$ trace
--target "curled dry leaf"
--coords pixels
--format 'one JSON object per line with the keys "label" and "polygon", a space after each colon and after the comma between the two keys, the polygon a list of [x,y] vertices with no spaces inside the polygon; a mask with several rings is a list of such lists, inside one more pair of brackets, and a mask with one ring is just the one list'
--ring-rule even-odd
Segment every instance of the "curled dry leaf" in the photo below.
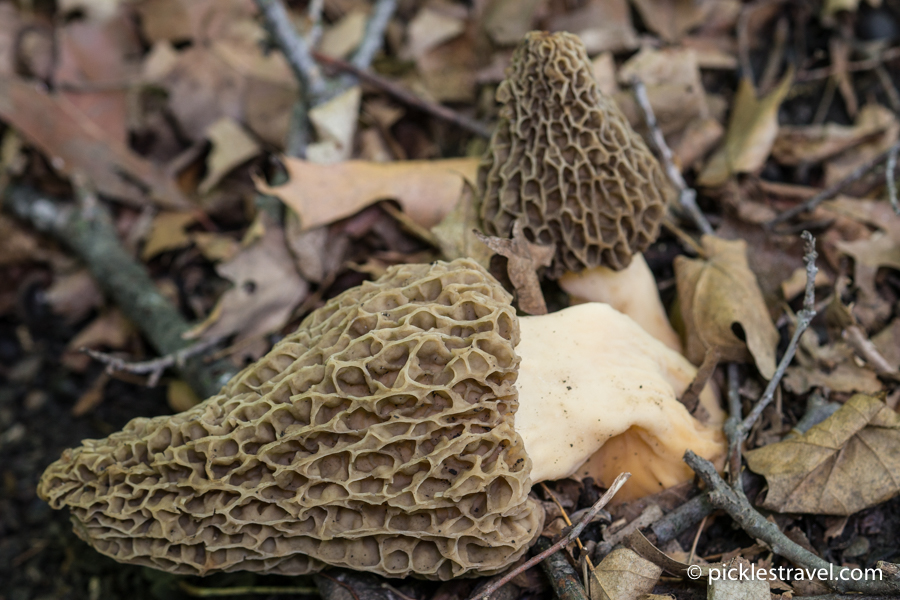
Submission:
{"label": "curled dry leaf", "polygon": [[13,3],[9,2],[0,3],[0,76],[12,75],[15,71],[16,55],[16,48],[20,25],[18,11]]}
{"label": "curled dry leaf", "polygon": [[445,259],[450,260],[467,257],[473,259],[486,269],[489,269],[490,259],[494,252],[480,239],[476,233],[481,227],[477,204],[475,200],[475,189],[467,182],[459,199],[453,210],[444,217],[438,225],[434,226],[431,230]]}
{"label": "curled dry leaf", "polygon": [[665,41],[671,43],[676,42],[691,30],[703,23],[715,8],[716,0],[632,0],[646,26],[652,31],[656,33]]}
{"label": "curled dry leaf", "polygon": [[890,111],[876,105],[871,105],[863,108],[858,117],[855,125],[849,126],[832,123],[821,125],[797,126],[780,127],[772,149],[773,158],[781,164],[796,165],[804,162],[813,163],[821,161],[855,146],[870,137],[883,132],[897,120]]}
{"label": "curled dry leaf", "polygon": [[[635,77],[645,84],[649,101],[662,132],[668,136],[678,136],[692,120],[709,118],[710,112],[695,51],[691,49],[672,49],[658,50],[645,48],[625,62],[619,70],[618,77],[619,83],[627,87]],[[615,100],[633,126],[640,128],[644,126],[644,117],[630,89],[615,94]]]}
{"label": "curled dry leaf", "polygon": [[354,160],[328,165],[322,165],[296,158],[283,158],[290,180],[285,184],[274,188],[259,180],[255,181],[259,191],[279,198],[298,214],[303,231],[348,217],[379,200],[395,199],[414,221],[426,228],[436,225],[453,208],[461,194],[464,182],[475,183],[479,159],[469,158],[381,163]]}
{"label": "curled dry leaf", "polygon": [[260,153],[260,149],[256,142],[250,137],[236,121],[228,117],[223,117],[208,128],[207,135],[212,147],[207,163],[207,173],[199,187],[199,193],[204,194],[210,190],[226,175],[234,168]]}
{"label": "curled dry leaf", "polygon": [[134,333],[134,328],[118,309],[112,309],[103,313],[86,326],[74,337],[70,341],[61,359],[62,363],[68,368],[74,371],[81,372],[85,371],[92,362],[91,357],[81,351],[82,348],[103,349],[113,349],[117,350],[125,348]]}
{"label": "curled dry leaf", "polygon": [[285,242],[284,231],[279,227],[266,222],[264,235],[229,261],[219,264],[216,268],[219,275],[233,282],[235,286],[224,293],[205,321],[199,324],[184,336],[189,339],[196,338],[208,339],[219,338],[238,333],[237,341],[259,336],[275,331],[287,323],[295,306],[304,300],[308,292],[308,283],[298,275]]}
{"label": "curled dry leaf", "polygon": [[690,259],[680,256],[675,259],[676,282],[686,334],[686,356],[696,364],[701,364],[708,348],[715,348],[725,361],[754,361],[761,374],[769,380],[775,372],[775,351],[779,336],[772,322],[757,281],[748,265],[746,253],[747,245],[743,240],[726,240],[706,234],[701,241],[707,258]]}
{"label": "curled dry leaf", "polygon": [[[87,269],[80,269],[71,273],[57,275],[49,288],[45,291],[43,300],[51,309],[53,313],[61,317],[68,325],[73,325],[83,320],[92,311],[102,306],[104,301],[103,294],[94,278]],[[4,233],[0,228],[0,234]]]}
{"label": "curled dry leaf", "polygon": [[552,17],[549,21],[549,30],[554,31],[566,31],[576,34],[583,41],[590,55],[605,51],[617,52],[636,49],[641,43],[632,23],[631,12],[626,0],[588,0],[572,11]]}
{"label": "curled dry leaf", "polygon": [[113,139],[65,98],[53,96],[43,91],[36,85],[16,77],[0,76],[0,117],[23,135],[31,143],[47,155],[56,169],[69,176],[79,173],[86,175],[100,193],[139,205],[144,205],[149,198],[165,208],[187,207],[189,203],[170,176],[155,165],[134,152],[121,141]]}
{"label": "curled dry leaf", "polygon": [[185,229],[196,221],[196,215],[188,212],[167,212],[161,212],[155,216],[147,239],[140,256],[145,261],[151,259],[161,253],[186,247],[191,243],[190,236]]}
{"label": "curled dry leaf", "polygon": [[537,273],[540,267],[549,267],[556,252],[556,247],[551,245],[544,246],[532,243],[525,237],[521,220],[515,220],[512,239],[489,236],[476,232],[476,237],[494,252],[507,258],[507,273],[515,289],[519,309],[527,314],[536,315],[546,314],[547,310]]}
{"label": "curled dry leaf", "polygon": [[777,112],[788,92],[793,78],[793,72],[789,71],[775,89],[765,97],[758,98],[751,82],[742,78],[735,96],[734,103],[723,146],[713,155],[699,176],[698,183],[703,186],[717,186],[723,184],[734,174],[755,172],[761,168],[768,157],[778,132]]}
{"label": "curled dry leaf", "polygon": [[900,415],[876,398],[860,394],[852,397],[830,417],[800,436],[745,453],[750,469],[766,477],[769,489],[762,506],[767,509],[783,512],[849,515],[889,499],[900,491],[900,454],[896,450],[900,442]]}
{"label": "curled dry leaf", "polygon": [[635,600],[652,591],[662,573],[662,568],[642,557],[632,550],[620,547],[615,549],[603,559],[601,563],[594,568],[589,579],[588,588],[590,600]]}
{"label": "curled dry leaf", "polygon": [[886,125],[880,133],[874,134],[858,144],[826,162],[825,169],[824,186],[830,186],[842,180],[862,165],[884,153],[900,139],[900,123],[893,111],[883,106],[875,104],[864,107],[860,112],[859,120],[876,120]]}
{"label": "curled dry leaf", "polygon": [[310,144],[307,149],[307,156],[310,162],[322,164],[329,164],[347,160],[351,155],[353,148],[353,139],[356,129],[361,99],[361,87],[354,86],[335,97],[309,110],[308,117],[316,132],[317,142]]}

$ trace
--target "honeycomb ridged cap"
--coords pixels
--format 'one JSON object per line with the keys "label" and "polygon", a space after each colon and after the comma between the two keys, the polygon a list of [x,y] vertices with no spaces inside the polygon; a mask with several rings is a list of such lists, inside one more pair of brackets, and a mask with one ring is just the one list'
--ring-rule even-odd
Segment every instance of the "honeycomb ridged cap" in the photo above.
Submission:
{"label": "honeycomb ridged cap", "polygon": [[466,259],[452,262],[393,267],[380,279],[346,291],[309,315],[298,328],[260,360],[240,373],[217,395],[179,415],[131,420],[122,431],[68,451],[43,474],[37,493],[55,508],[69,507],[79,535],[101,552],[118,560],[183,574],[244,570],[290,575],[305,574],[332,564],[398,578],[411,575],[437,579],[498,573],[522,556],[540,532],[545,513],[529,495],[531,464],[515,426],[519,325],[508,294],[480,266]]}
{"label": "honeycomb ridged cap", "polygon": [[479,173],[480,214],[486,234],[509,238],[516,220],[521,219],[525,235],[532,242],[556,246],[555,261],[547,275],[552,277],[601,265],[617,270],[627,268],[633,254],[644,250],[657,237],[672,188],[655,157],[612,100],[600,94],[585,47],[578,37],[568,33],[530,32],[515,51],[506,77],[497,90],[497,100],[501,103],[500,118]]}

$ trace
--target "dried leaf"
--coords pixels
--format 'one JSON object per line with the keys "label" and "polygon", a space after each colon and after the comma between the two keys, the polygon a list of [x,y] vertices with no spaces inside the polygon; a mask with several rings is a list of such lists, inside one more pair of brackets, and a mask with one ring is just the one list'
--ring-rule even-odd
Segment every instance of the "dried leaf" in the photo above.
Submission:
{"label": "dried leaf", "polygon": [[[838,340],[832,343],[820,344],[815,331],[807,330],[801,337],[794,365],[787,369],[783,383],[788,390],[798,394],[804,394],[816,387],[826,388],[834,392],[845,393],[875,393],[881,390],[882,385],[873,370],[859,364],[854,352],[844,341]],[[830,306],[826,310],[826,316],[834,311]]]}
{"label": "dried leaf", "polygon": [[222,337],[237,333],[236,341],[263,335],[277,330],[286,324],[296,306],[303,301],[308,292],[308,284],[298,274],[285,244],[284,233],[280,227],[266,223],[263,237],[239,253],[231,260],[217,265],[216,269],[219,275],[233,282],[234,287],[224,293],[207,319],[195,327],[183,337],[190,339],[197,338],[209,339]]}
{"label": "dried leaf", "polygon": [[148,196],[162,206],[171,208],[188,207],[188,202],[171,178],[155,165],[135,153],[124,144],[111,138],[101,129],[64,98],[49,95],[33,84],[16,77],[0,77],[0,117],[22,133],[25,138],[48,156],[55,168],[67,175],[82,173],[88,177],[100,193],[141,205],[145,203]]}
{"label": "dried leaf", "polygon": [[295,259],[295,265],[304,278],[313,283],[322,283],[330,280],[340,269],[343,263],[345,254],[349,244],[349,238],[342,232],[332,234],[327,226],[323,226],[312,229],[305,230],[301,228],[299,220],[294,211],[288,210],[286,218],[285,233],[289,248]]}
{"label": "dried leaf", "polygon": [[[772,596],[769,589],[769,582],[766,578],[746,577],[740,575],[752,566],[747,559],[740,557],[728,564],[714,569],[719,573],[710,577],[710,583],[707,589],[707,600],[769,600]],[[758,568],[765,568],[761,563]]]}
{"label": "dried leaf", "polygon": [[589,579],[588,592],[591,600],[636,600],[654,589],[663,569],[627,548],[618,547],[611,552],[593,570]]}
{"label": "dried leaf", "polygon": [[278,197],[298,214],[304,231],[348,217],[379,200],[395,199],[412,219],[424,227],[429,228],[437,224],[452,209],[460,195],[465,181],[475,183],[479,160],[473,158],[377,163],[362,161],[350,161],[329,165],[321,165],[295,158],[283,158],[290,180],[284,185],[272,187],[261,181],[255,181],[259,192]]}
{"label": "dried leaf", "polygon": [[20,25],[18,11],[13,2],[0,2],[0,76],[7,76],[13,74],[15,70],[15,56],[17,40]]}
{"label": "dried leaf", "polygon": [[[683,131],[689,122],[709,117],[709,108],[695,51],[688,49],[673,49],[657,50],[645,48],[623,64],[618,73],[618,81],[626,86],[636,77],[645,84],[649,101],[663,134],[670,135]],[[632,92],[628,90],[615,95],[615,99],[633,126],[644,127],[644,115],[637,105]]]}
{"label": "dried leaf", "polygon": [[755,172],[761,168],[769,155],[778,131],[777,113],[781,103],[788,93],[793,77],[793,73],[790,69],[775,90],[761,99],[757,98],[751,82],[745,78],[741,80],[735,98],[724,144],[710,160],[699,176],[698,183],[704,186],[717,186],[723,184],[734,174]]}
{"label": "dried leaf", "polygon": [[780,127],[772,149],[772,156],[781,164],[794,165],[819,162],[857,145],[868,137],[884,132],[888,127],[897,121],[892,113],[876,105],[868,105],[861,110],[854,126],[847,126],[831,123],[823,125],[795,126]]}
{"label": "dried leaf", "polygon": [[240,244],[232,238],[228,236],[211,232],[196,232],[189,234],[190,239],[197,247],[206,259],[214,262],[227,261],[234,257],[240,250]]}
{"label": "dried leaf", "polygon": [[43,299],[51,308],[54,314],[62,316],[67,323],[74,324],[85,318],[94,309],[103,305],[103,295],[94,278],[87,269],[81,269],[77,271],[57,277],[45,293]]}
{"label": "dried leaf", "polygon": [[185,212],[161,212],[154,217],[151,229],[140,257],[146,261],[163,252],[180,249],[189,246],[192,239],[185,229],[196,221],[196,214]]}
{"label": "dried leaf", "polygon": [[47,253],[41,248],[41,242],[36,236],[25,230],[13,219],[0,213],[0,238],[3,242],[0,246],[0,267],[39,259]]}
{"label": "dried leaf", "polygon": [[489,269],[490,259],[493,254],[491,250],[475,233],[481,226],[477,203],[475,201],[476,189],[467,182],[464,186],[463,191],[456,205],[451,212],[446,215],[442,221],[431,229],[432,234],[436,237],[443,256],[447,260],[466,257],[474,259],[485,268]]}
{"label": "dried leaf", "polygon": [[352,10],[341,18],[332,26],[326,29],[319,44],[319,51],[328,56],[336,58],[345,58],[358,47],[364,36],[368,15],[364,10]]}
{"label": "dried leaf", "polygon": [[91,357],[81,352],[81,348],[102,349],[121,349],[125,348],[134,332],[133,326],[118,310],[112,309],[100,315],[80,331],[76,336],[71,339],[62,356],[61,361],[69,370],[81,372],[86,370],[92,361]]}
{"label": "dried leaf", "polygon": [[256,143],[242,128],[237,122],[230,118],[224,117],[208,128],[207,136],[212,146],[211,152],[207,162],[207,173],[197,190],[202,194],[209,192],[218,182],[234,168],[260,153],[260,148]]}
{"label": "dried leaf", "polygon": [[351,155],[353,148],[353,138],[355,133],[361,98],[361,87],[354,86],[339,95],[318,106],[311,109],[308,114],[308,118],[316,131],[318,142],[308,145],[307,156],[310,162],[322,164],[329,164],[347,160]]}
{"label": "dried leaf", "polygon": [[830,417],[800,436],[745,453],[749,468],[766,477],[769,489],[762,507],[781,512],[849,515],[890,499],[900,491],[900,454],[896,450],[900,442],[900,416],[875,397],[859,394],[852,397]]}
{"label": "dried leaf", "polygon": [[446,13],[426,6],[420,10],[410,22],[407,30],[409,38],[408,52],[410,57],[417,58],[434,48],[460,35],[465,29],[465,21],[458,16]]}
{"label": "dried leaf", "polygon": [[484,30],[494,43],[500,46],[508,46],[517,44],[525,35],[534,28],[535,13],[540,4],[540,0],[497,0],[489,3],[485,11],[483,22]]}
{"label": "dried leaf", "polygon": [[103,402],[106,385],[110,382],[110,375],[104,371],[99,374],[87,390],[80,396],[71,410],[72,417],[80,417],[90,412]]}
{"label": "dried leaf", "polygon": [[590,55],[606,51],[618,52],[636,49],[639,45],[639,39],[632,22],[630,9],[626,0],[589,0],[574,10],[551,17],[548,29],[552,31],[568,31],[579,36],[585,45]]}
{"label": "dried leaf", "polygon": [[882,133],[876,134],[825,163],[825,186],[830,186],[843,179],[853,171],[865,163],[884,153],[900,139],[900,123],[893,112],[886,107],[875,104],[865,106],[860,113],[860,119],[866,114],[866,118],[875,120],[887,124]]}
{"label": "dried leaf", "polygon": [[852,311],[867,328],[875,328],[884,323],[891,313],[891,304],[883,298],[876,288],[876,276],[879,268],[884,267],[900,270],[900,246],[890,235],[877,231],[868,239],[845,242],[837,241],[836,246],[842,253],[854,258],[854,284],[858,289],[856,302]]}
{"label": "dried leaf", "polygon": [[884,387],[872,370],[860,366],[850,360],[838,364],[832,369],[827,371],[818,366],[808,367],[788,367],[783,382],[786,388],[796,394],[805,394],[815,388],[825,388],[836,393],[876,393]]}
{"label": "dried leaf", "polygon": [[478,51],[479,44],[476,25],[470,21],[461,35],[432,48],[428,51],[415,57],[417,69],[426,90],[431,99],[440,102],[473,102],[476,98],[476,73],[486,65],[491,53]]}
{"label": "dried leaf", "polygon": [[112,18],[116,13],[122,0],[58,0],[58,9],[63,13],[79,12],[91,22],[103,22]]}
{"label": "dried leaf", "polygon": [[715,0],[632,0],[647,28],[656,33],[665,41],[671,43],[676,42],[689,31],[702,23],[712,11],[716,2]]}
{"label": "dried leaf", "polygon": [[753,360],[763,377],[770,380],[775,370],[775,352],[779,337],[771,319],[756,279],[748,265],[746,252],[747,244],[742,240],[725,240],[706,234],[702,239],[702,245],[707,259],[690,259],[680,256],[675,259],[676,280],[682,315],[687,332],[686,355],[695,364],[701,364],[708,348],[716,348],[723,360],[734,361]]}
{"label": "dried leaf", "polygon": [[57,58],[53,81],[58,86],[72,85],[87,88],[74,92],[61,91],[60,95],[100,128],[110,139],[125,145],[128,140],[128,93],[127,89],[90,90],[91,83],[107,84],[111,81],[126,81],[131,75],[132,69],[126,58],[140,52],[140,44],[131,16],[119,12],[113,18],[100,22],[88,20],[81,20],[70,23],[60,30],[57,39]]}
{"label": "dried leaf", "polygon": [[513,239],[508,239],[483,235],[479,231],[475,234],[483,243],[496,253],[508,258],[507,273],[516,291],[519,309],[528,314],[534,315],[547,314],[547,309],[537,274],[538,268],[551,266],[556,247],[534,244],[525,237],[521,220],[517,220],[513,227]]}

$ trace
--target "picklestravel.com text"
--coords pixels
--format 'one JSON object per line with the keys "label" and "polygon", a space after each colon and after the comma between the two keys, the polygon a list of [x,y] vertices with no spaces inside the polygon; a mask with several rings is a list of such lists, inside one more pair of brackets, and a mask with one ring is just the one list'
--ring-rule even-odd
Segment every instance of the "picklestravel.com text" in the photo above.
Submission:
{"label": "picklestravel.com text", "polygon": [[[755,565],[735,564],[718,567],[710,566],[706,574],[709,582],[718,581],[737,581],[756,580],[789,582],[787,581],[814,580],[826,581],[831,580],[852,581],[873,580],[882,581],[882,571],[878,568],[835,568],[833,564],[826,568],[813,569],[781,566],[764,568]],[[698,565],[691,565],[687,570],[688,576],[692,579],[698,579],[704,575],[704,569]]]}

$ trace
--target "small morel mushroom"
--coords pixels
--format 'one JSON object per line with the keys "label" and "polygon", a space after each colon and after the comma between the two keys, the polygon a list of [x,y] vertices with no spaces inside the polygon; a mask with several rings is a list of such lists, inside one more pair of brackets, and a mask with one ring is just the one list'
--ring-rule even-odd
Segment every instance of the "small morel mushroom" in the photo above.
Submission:
{"label": "small morel mushroom", "polygon": [[525,235],[531,242],[556,246],[555,259],[547,273],[569,293],[586,300],[606,302],[630,316],[661,341],[680,352],[681,343],[667,319],[651,272],[640,253],[656,239],[673,189],[652,153],[613,101],[600,93],[584,46],[578,37],[568,33],[530,32],[515,52],[506,77],[497,90],[497,100],[501,103],[500,118],[479,173],[480,214],[486,234],[510,238],[515,221],[521,221]]}
{"label": "small morel mushroom", "polygon": [[[381,278],[344,292],[310,314],[297,330],[237,376],[217,395],[180,415],[132,420],[122,431],[67,452],[44,473],[37,492],[55,508],[70,507],[78,535],[116,560],[187,574],[242,570],[294,575],[337,565],[399,578],[411,574],[436,579],[497,573],[522,556],[541,530],[545,514],[529,494],[533,480],[570,475],[609,438],[630,434],[628,449],[648,454],[607,457],[606,468],[635,468],[639,494],[690,477],[680,458],[687,447],[710,459],[722,453],[721,432],[694,421],[674,395],[688,385],[695,371],[685,359],[649,336],[626,317],[604,305],[588,304],[544,317],[518,319],[502,286],[473,261],[463,259],[452,262],[393,267]],[[528,340],[520,342],[520,320]]]}

